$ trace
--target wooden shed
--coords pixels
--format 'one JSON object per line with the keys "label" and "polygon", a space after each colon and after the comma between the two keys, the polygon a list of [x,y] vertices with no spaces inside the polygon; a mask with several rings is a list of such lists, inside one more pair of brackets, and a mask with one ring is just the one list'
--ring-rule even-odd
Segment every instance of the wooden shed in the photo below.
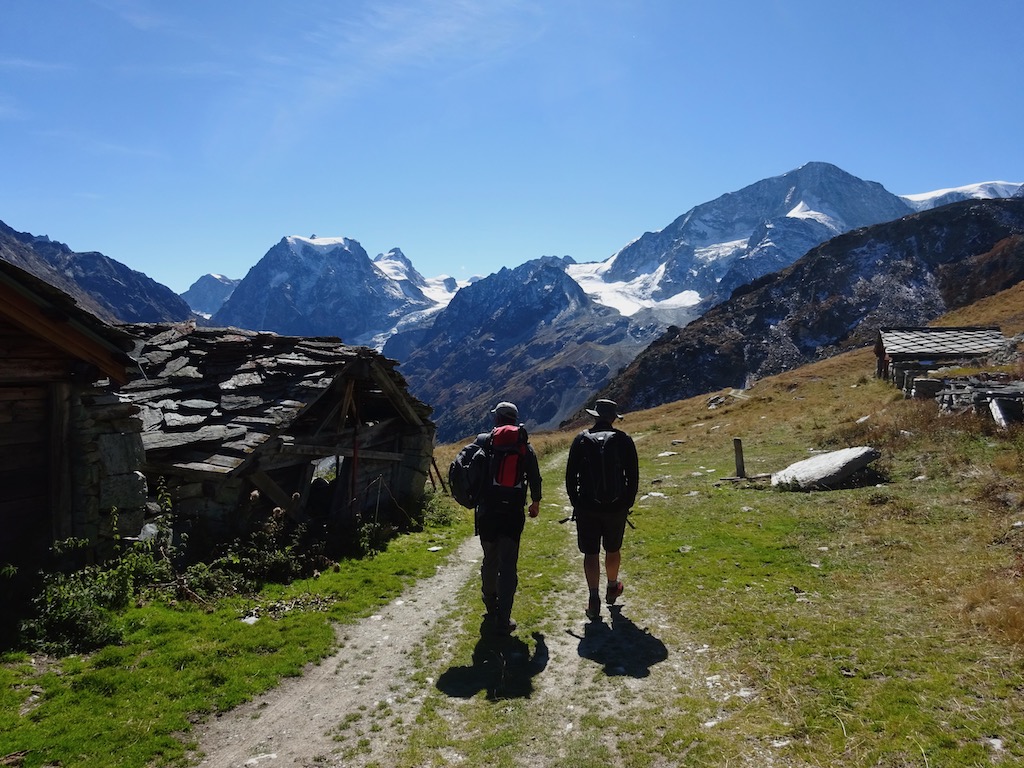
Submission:
{"label": "wooden shed", "polygon": [[[431,466],[435,428],[430,418],[431,409],[411,396],[394,363],[370,348],[346,346],[337,338],[304,338],[235,329],[197,327],[192,325],[132,325],[123,327],[139,340],[134,354],[146,376],[125,386],[122,392],[141,409],[145,455],[143,470],[153,488],[160,484],[169,495],[178,523],[191,530],[191,543],[202,547],[243,532],[274,512],[300,520],[329,517],[333,522],[354,524],[370,515],[379,521],[405,518],[420,504]],[[330,483],[319,476],[326,464]]]}
{"label": "wooden shed", "polygon": [[132,338],[78,307],[72,297],[6,261],[0,260],[0,499],[0,565],[11,564],[26,572],[41,567],[53,541],[75,537],[95,545],[103,535],[112,533],[113,509],[142,517],[147,489],[139,468],[142,452],[138,411],[123,401],[111,387],[127,382],[135,365],[127,352],[133,348]]}
{"label": "wooden shed", "polygon": [[907,382],[923,372],[938,367],[965,363],[975,359],[988,357],[1008,343],[998,327],[894,327],[879,329],[874,348],[876,356],[876,377],[891,380],[899,388],[906,388]]}

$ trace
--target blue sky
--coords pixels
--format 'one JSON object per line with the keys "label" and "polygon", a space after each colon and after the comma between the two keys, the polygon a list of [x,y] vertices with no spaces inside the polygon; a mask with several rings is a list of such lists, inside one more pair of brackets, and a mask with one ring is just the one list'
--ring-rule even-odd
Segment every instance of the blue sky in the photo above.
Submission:
{"label": "blue sky", "polygon": [[284,235],[344,236],[358,240],[371,256],[399,246],[424,276],[484,274],[543,255],[570,255],[578,261],[601,261],[644,232],[661,229],[693,206],[812,161],[827,161],[900,195],[993,180],[1024,182],[1023,3],[1013,0],[863,0],[857,3],[816,0],[289,0],[4,0],[0,22],[0,219],[16,230],[47,235],[79,251],[98,250],[181,292],[207,271],[240,278]]}

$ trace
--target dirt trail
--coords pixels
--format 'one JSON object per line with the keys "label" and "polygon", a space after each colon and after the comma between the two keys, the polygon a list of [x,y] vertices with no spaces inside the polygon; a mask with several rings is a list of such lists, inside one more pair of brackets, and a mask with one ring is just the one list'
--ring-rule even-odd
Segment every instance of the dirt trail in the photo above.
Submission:
{"label": "dirt trail", "polygon": [[[314,768],[389,765],[388,756],[403,748],[403,723],[414,723],[426,697],[440,691],[447,695],[438,706],[450,727],[457,732],[465,715],[465,702],[485,690],[489,698],[526,698],[551,728],[546,736],[521,747],[522,764],[545,766],[560,760],[568,742],[586,732],[586,716],[624,710],[659,710],[685,689],[708,700],[708,728],[726,717],[724,703],[733,697],[754,695],[735,681],[706,673],[709,648],[696,644],[667,646],[660,636],[678,637],[656,594],[646,594],[641,584],[631,584],[628,557],[622,566],[628,594],[598,622],[588,622],[583,615],[584,590],[581,570],[571,570],[548,604],[547,636],[525,627],[498,645],[482,636],[470,661],[451,658],[452,642],[442,642],[441,660],[433,659],[426,670],[416,667],[417,652],[439,631],[452,638],[479,628],[460,625],[464,620],[443,596],[454,596],[479,574],[480,546],[475,536],[462,543],[435,575],[416,584],[374,616],[340,628],[338,653],[254,700],[196,728],[202,768]],[[557,524],[563,515],[564,489],[548,490],[540,518],[527,523],[542,527],[531,535],[557,537],[566,562],[579,561],[574,526]],[[462,764],[466,757],[453,751],[440,757],[447,764]],[[771,765],[770,756],[755,748],[756,759],[747,765]],[[520,564],[520,590],[529,589],[531,575]],[[526,640],[531,634],[535,642],[532,658]],[[564,465],[564,457],[556,457],[545,463]]]}
{"label": "dirt trail", "polygon": [[[350,759],[340,763],[332,753],[339,747],[333,731],[340,725],[393,697],[395,684],[410,674],[410,651],[434,630],[438,618],[448,607],[438,596],[455,594],[467,580],[478,573],[479,544],[474,538],[466,540],[434,576],[423,580],[371,617],[338,629],[341,646],[334,655],[307,669],[301,677],[289,678],[265,694],[198,727],[197,735],[201,752],[206,755],[199,764],[203,768],[298,767],[307,768],[353,764]],[[407,699],[400,705],[415,710],[419,701]]]}

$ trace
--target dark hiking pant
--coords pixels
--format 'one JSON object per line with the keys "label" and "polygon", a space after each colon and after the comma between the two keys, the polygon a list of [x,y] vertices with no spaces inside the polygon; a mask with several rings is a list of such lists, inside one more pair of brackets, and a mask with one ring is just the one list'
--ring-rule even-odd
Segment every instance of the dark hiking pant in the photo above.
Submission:
{"label": "dark hiking pant", "polygon": [[518,586],[518,578],[517,565],[520,541],[519,537],[501,536],[491,541],[480,540],[484,558],[481,567],[481,589],[484,602],[499,624],[507,623],[510,618],[515,594]]}

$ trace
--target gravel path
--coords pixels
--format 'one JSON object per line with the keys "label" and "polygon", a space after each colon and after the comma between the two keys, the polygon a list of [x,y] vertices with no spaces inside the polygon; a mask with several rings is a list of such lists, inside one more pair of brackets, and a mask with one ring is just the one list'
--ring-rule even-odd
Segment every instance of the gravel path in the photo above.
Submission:
{"label": "gravel path", "polygon": [[[436,574],[415,584],[406,594],[384,607],[379,613],[357,623],[339,628],[340,647],[334,655],[307,669],[301,677],[289,678],[271,691],[196,728],[200,751],[205,755],[199,765],[203,768],[279,768],[323,768],[327,766],[354,765],[350,759],[343,762],[334,754],[339,744],[335,737],[338,726],[371,710],[380,702],[392,700],[395,683],[410,674],[409,653],[434,629],[438,618],[448,607],[437,595],[455,594],[469,578],[477,577],[480,552],[478,540],[468,538]],[[405,698],[398,706],[418,710],[419,700]],[[386,739],[374,739],[374,752],[386,752]],[[373,760],[373,754],[363,754],[360,762]]]}

